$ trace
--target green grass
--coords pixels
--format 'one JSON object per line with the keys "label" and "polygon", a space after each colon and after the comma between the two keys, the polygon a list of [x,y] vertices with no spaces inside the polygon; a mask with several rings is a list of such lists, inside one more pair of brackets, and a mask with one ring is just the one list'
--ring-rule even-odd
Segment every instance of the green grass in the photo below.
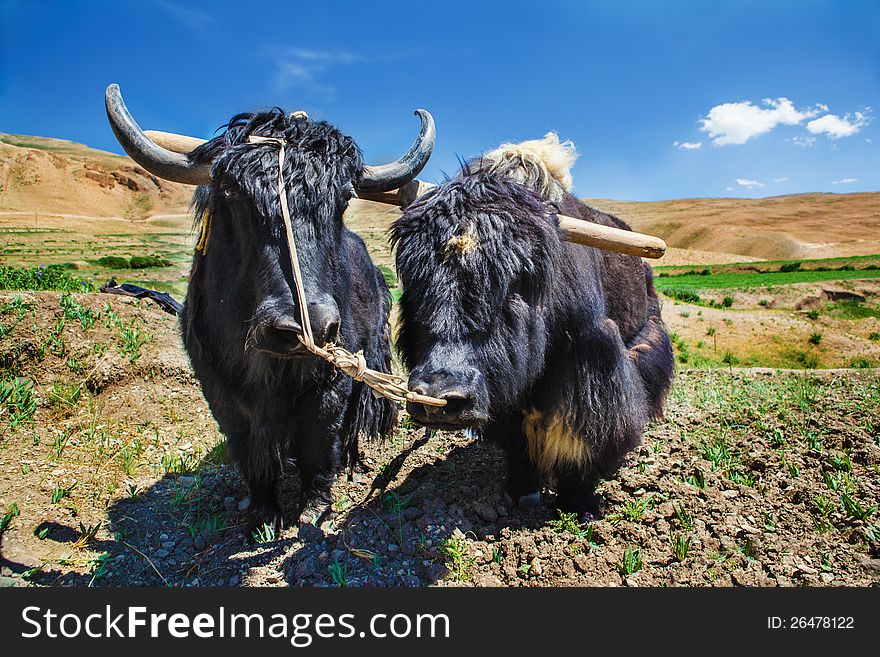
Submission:
{"label": "green grass", "polygon": [[643,564],[641,552],[639,548],[628,547],[625,551],[621,561],[617,565],[617,569],[620,574],[625,577],[629,576],[641,570]]}
{"label": "green grass", "polygon": [[592,527],[582,524],[578,519],[576,513],[567,513],[557,509],[558,519],[548,521],[548,525],[556,531],[560,533],[566,533],[580,539],[591,539],[592,533]]}
{"label": "green grass", "polygon": [[4,379],[0,379],[0,422],[4,422],[8,428],[14,431],[23,424],[31,424],[37,406],[32,384],[30,380],[12,376],[8,376]]}
{"label": "green grass", "polygon": [[739,273],[720,273],[707,275],[687,274],[664,278],[656,283],[664,295],[686,301],[683,297],[686,293],[693,293],[697,290],[720,289],[745,289],[794,284],[798,283],[871,278],[880,278],[880,267],[879,269],[831,271],[801,270],[786,272],[759,273],[755,272]]}
{"label": "green grass", "polygon": [[462,538],[453,536],[446,539],[439,545],[440,552],[446,557],[445,566],[454,579],[461,582],[466,581],[470,576],[470,570],[474,560],[467,558],[467,546],[466,541]]}
{"label": "green grass", "polygon": [[723,273],[766,273],[804,271],[838,271],[876,269],[880,268],[880,253],[875,255],[840,257],[820,259],[784,260],[778,260],[730,263],[710,266],[702,265],[658,265],[653,268],[658,278],[672,278],[682,275],[709,275]]}
{"label": "green grass", "polygon": [[0,536],[9,527],[13,519],[20,515],[20,511],[17,503],[13,502],[7,510],[0,520]]}
{"label": "green grass", "polygon": [[52,290],[72,292],[93,292],[97,288],[89,281],[80,279],[71,275],[61,267],[51,265],[46,267],[20,268],[8,266],[0,266],[0,289],[13,290]]}

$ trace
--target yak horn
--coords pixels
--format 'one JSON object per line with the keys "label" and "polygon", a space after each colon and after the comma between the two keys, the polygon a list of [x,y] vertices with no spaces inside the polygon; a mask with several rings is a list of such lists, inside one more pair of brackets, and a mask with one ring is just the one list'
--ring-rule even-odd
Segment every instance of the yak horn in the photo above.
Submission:
{"label": "yak horn", "polygon": [[[565,240],[573,243],[605,250],[651,259],[661,258],[665,254],[666,244],[661,238],[608,226],[564,215],[557,215],[561,231]],[[381,193],[360,193],[361,199],[406,207],[418,197],[435,188],[434,184],[414,180],[399,189]]]}
{"label": "yak horn", "polygon": [[[406,154],[396,161],[388,164],[375,166],[364,165],[363,177],[356,187],[359,194],[380,194],[403,187],[417,176],[425,166],[432,152],[436,139],[436,132],[433,119],[428,111],[420,109],[415,112],[420,118],[422,122],[420,134]],[[205,141],[197,138],[160,131],[148,130],[143,133],[154,145],[175,153],[187,154]]]}
{"label": "yak horn", "polygon": [[418,136],[410,148],[400,159],[387,164],[376,166],[364,166],[362,178],[357,185],[358,192],[373,193],[380,193],[399,188],[415,179],[428,162],[434,147],[436,139],[436,131],[433,118],[429,112],[423,109],[418,109],[414,112],[421,120],[421,128]]}
{"label": "yak horn", "polygon": [[118,84],[111,84],[106,88],[105,101],[107,116],[117,140],[132,159],[148,171],[159,177],[176,182],[194,185],[208,184],[211,180],[211,163],[195,163],[184,155],[161,147],[149,139],[134,120],[123,101]]}

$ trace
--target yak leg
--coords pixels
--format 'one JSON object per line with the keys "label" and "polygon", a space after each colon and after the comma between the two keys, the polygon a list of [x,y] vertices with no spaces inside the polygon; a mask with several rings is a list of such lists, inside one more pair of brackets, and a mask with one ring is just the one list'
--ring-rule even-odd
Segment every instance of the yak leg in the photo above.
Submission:
{"label": "yak leg", "polygon": [[251,502],[249,509],[248,536],[252,538],[255,531],[261,530],[266,524],[272,526],[277,536],[282,525],[282,514],[278,499],[277,488],[281,470],[281,457],[278,445],[277,431],[269,427],[258,427],[243,441],[230,441],[232,454],[249,487]]}
{"label": "yak leg", "polygon": [[507,466],[507,479],[505,483],[505,492],[511,498],[511,502],[520,508],[529,508],[539,505],[541,501],[541,479],[528,454],[526,439],[521,430],[521,426],[517,426],[511,432],[505,447]]}
{"label": "yak leg", "polygon": [[276,443],[272,441],[272,430],[268,427],[252,427],[251,423],[243,414],[230,410],[231,404],[212,407],[221,430],[226,437],[230,455],[247,483],[251,500],[247,530],[247,535],[252,538],[253,532],[267,523],[274,527],[277,533],[281,525],[281,512],[277,498],[276,487],[281,467],[281,462]]}
{"label": "yak leg", "polygon": [[332,502],[331,488],[339,470],[340,458],[338,452],[338,431],[334,430],[328,435],[326,429],[314,427],[312,431],[313,435],[298,435],[296,460],[302,487],[300,502],[301,511],[298,520],[300,524],[316,522],[326,513]]}
{"label": "yak leg", "polygon": [[568,472],[559,475],[556,489],[558,496],[558,505],[560,510],[570,513],[576,513],[580,522],[589,522],[601,519],[604,513],[604,498],[595,491],[599,476],[592,472],[585,473],[579,472]]}

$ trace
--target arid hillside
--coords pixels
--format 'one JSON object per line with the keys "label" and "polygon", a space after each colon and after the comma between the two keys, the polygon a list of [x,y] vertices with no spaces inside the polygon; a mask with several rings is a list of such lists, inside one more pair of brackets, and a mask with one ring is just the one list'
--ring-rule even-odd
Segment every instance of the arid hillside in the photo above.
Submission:
{"label": "arid hillside", "polygon": [[27,213],[68,214],[101,217],[145,218],[156,213],[185,208],[193,191],[186,186],[162,180],[150,174],[127,158],[63,140],[0,133],[0,210],[7,214],[11,211]]}
{"label": "arid hillside", "polygon": [[[627,220],[635,229],[662,237],[671,248],[708,251],[775,260],[807,259],[880,254],[880,192],[843,194],[814,193],[771,197],[760,199],[712,198],[687,199],[659,202],[628,202],[603,199],[585,199],[587,203]],[[662,262],[658,264],[679,264]]]}

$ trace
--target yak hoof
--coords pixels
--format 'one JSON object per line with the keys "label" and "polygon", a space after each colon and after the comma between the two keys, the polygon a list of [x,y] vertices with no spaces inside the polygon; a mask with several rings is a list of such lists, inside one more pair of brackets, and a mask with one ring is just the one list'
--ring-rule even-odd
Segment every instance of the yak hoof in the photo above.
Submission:
{"label": "yak hoof", "polygon": [[533,491],[535,492],[520,496],[517,502],[518,509],[528,509],[537,507],[542,503],[542,499],[540,491]]}
{"label": "yak hoof", "polygon": [[541,491],[534,491],[530,493],[519,496],[515,503],[512,497],[508,491],[504,491],[504,497],[505,501],[510,508],[515,507],[519,509],[530,509],[539,506],[542,502]]}
{"label": "yak hoof", "polygon": [[584,506],[578,514],[580,520],[583,524],[600,520],[604,517],[605,503],[604,497],[597,493],[593,493],[588,498]]}
{"label": "yak hoof", "polygon": [[325,519],[330,512],[330,506],[327,502],[321,501],[316,501],[307,504],[303,509],[298,518],[298,524],[303,525],[308,524],[317,525]]}
{"label": "yak hoof", "polygon": [[281,510],[277,504],[272,503],[268,504],[260,504],[252,506],[249,516],[248,527],[248,537],[250,542],[267,542],[279,538],[283,524]]}

